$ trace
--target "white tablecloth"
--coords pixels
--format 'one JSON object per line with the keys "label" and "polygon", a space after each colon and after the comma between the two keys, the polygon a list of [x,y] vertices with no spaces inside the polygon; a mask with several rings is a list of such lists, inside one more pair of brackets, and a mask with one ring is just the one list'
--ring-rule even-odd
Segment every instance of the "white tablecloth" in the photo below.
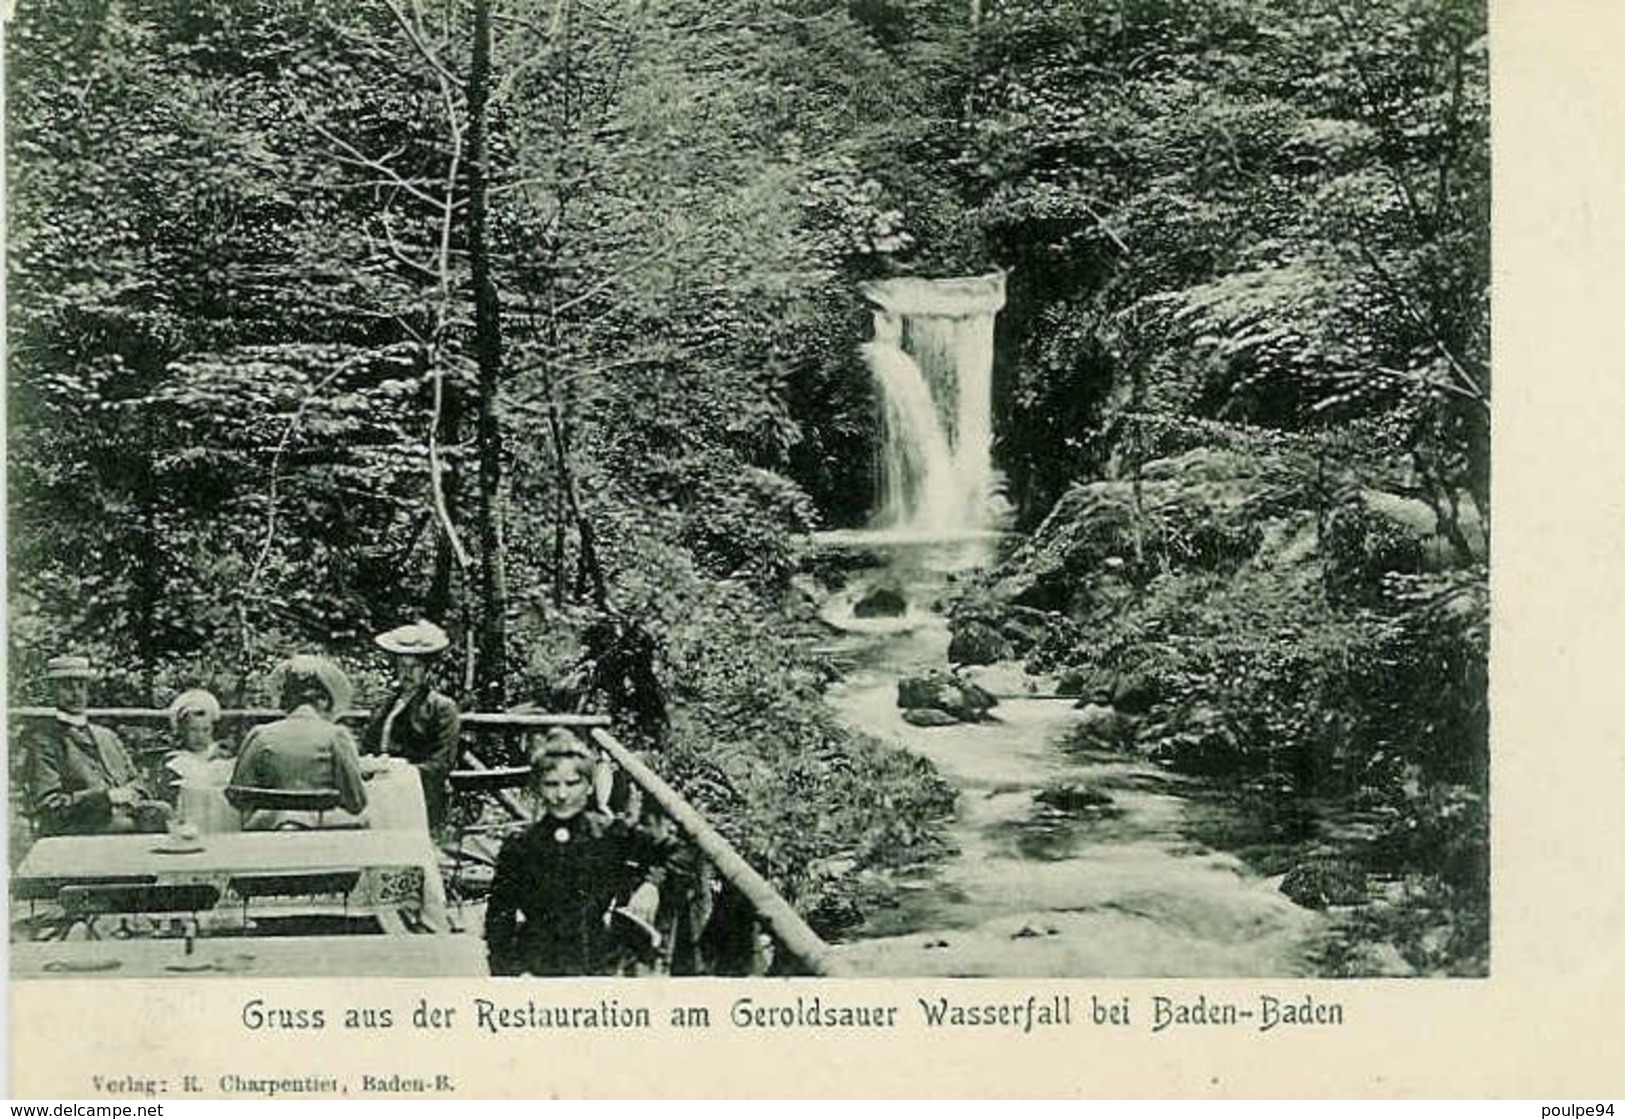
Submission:
{"label": "white tablecloth", "polygon": [[444,887],[437,853],[425,831],[354,830],[245,832],[201,836],[201,850],[184,854],[162,853],[153,849],[168,842],[164,835],[121,835],[54,837],[38,840],[14,873],[14,879],[37,878],[64,884],[113,876],[152,875],[160,885],[205,883],[220,889],[222,906],[237,902],[229,883],[237,875],[357,869],[362,872],[347,901],[349,907],[383,914],[404,909],[437,933],[448,928]]}
{"label": "white tablecloth", "polygon": [[[428,829],[425,802],[417,769],[401,758],[368,758],[366,765],[381,767],[366,779],[367,807],[357,816],[336,808],[322,815],[323,826],[348,827],[362,826],[377,831],[406,831],[427,834]],[[200,779],[181,784],[178,807],[180,820],[194,824],[206,835],[241,831],[241,814],[226,801],[224,791],[229,782],[234,764],[229,758],[210,763]]]}

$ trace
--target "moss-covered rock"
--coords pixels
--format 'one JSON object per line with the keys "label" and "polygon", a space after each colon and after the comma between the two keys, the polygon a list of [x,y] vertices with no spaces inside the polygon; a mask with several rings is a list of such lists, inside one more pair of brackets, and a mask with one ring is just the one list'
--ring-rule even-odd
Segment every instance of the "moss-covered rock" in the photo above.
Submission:
{"label": "moss-covered rock", "polygon": [[1280,886],[1281,892],[1297,904],[1311,909],[1324,909],[1330,906],[1358,905],[1367,899],[1366,874],[1359,865],[1347,860],[1329,858],[1309,861],[1298,865],[1287,873]]}
{"label": "moss-covered rock", "polygon": [[922,727],[938,727],[959,725],[965,721],[957,716],[932,707],[908,708],[903,711],[902,718],[911,725]]}
{"label": "moss-covered rock", "polygon": [[999,629],[980,621],[970,621],[954,627],[947,654],[950,663],[965,665],[986,665],[1007,659],[1013,654],[1013,645]]}
{"label": "moss-covered rock", "polygon": [[908,605],[906,596],[901,587],[891,584],[882,584],[869,589],[854,602],[852,609],[855,618],[869,618],[900,617],[907,613]]}
{"label": "moss-covered rock", "polygon": [[935,672],[921,676],[904,678],[898,682],[898,706],[906,710],[933,709],[944,712],[964,722],[977,722],[986,718],[990,710],[998,704],[997,698],[975,684],[947,673]]}
{"label": "moss-covered rock", "polygon": [[1112,807],[1113,801],[1110,795],[1090,785],[1069,782],[1044,788],[1033,794],[1036,802],[1066,813],[1099,813]]}

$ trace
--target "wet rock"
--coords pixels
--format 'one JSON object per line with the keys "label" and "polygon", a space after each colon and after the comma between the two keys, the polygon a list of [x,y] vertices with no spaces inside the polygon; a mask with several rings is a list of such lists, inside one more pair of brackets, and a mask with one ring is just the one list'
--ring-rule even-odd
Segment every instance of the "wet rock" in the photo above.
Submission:
{"label": "wet rock", "polygon": [[1047,787],[1034,794],[1035,801],[1064,812],[1080,812],[1105,808],[1113,805],[1112,797],[1091,786],[1069,783]]}
{"label": "wet rock", "polygon": [[940,686],[940,677],[934,674],[924,676],[903,678],[898,681],[898,697],[897,704],[900,708],[913,709],[933,706]]}
{"label": "wet rock", "polygon": [[1002,662],[991,665],[967,667],[959,673],[959,678],[975,685],[996,696],[1016,697],[1037,692],[1050,693],[1055,691],[1054,680],[1030,674],[1017,662]]}
{"label": "wet rock", "polygon": [[1324,909],[1330,906],[1357,905],[1367,898],[1366,876],[1362,868],[1345,860],[1326,859],[1302,863],[1288,871],[1280,885],[1281,892],[1297,904],[1312,909]]}
{"label": "wet rock", "polygon": [[1069,619],[1060,614],[1000,600],[985,588],[973,588],[938,605],[949,613],[950,640],[947,659],[958,667],[978,667],[1026,661],[1052,655],[1058,650],[1075,648],[1082,635]]}
{"label": "wet rock", "polygon": [[924,727],[934,727],[958,725],[964,721],[948,712],[932,708],[912,708],[904,711],[902,716],[904,721],[912,725]]}
{"label": "wet rock", "polygon": [[988,710],[998,705],[998,698],[972,681],[956,677],[951,681],[964,697],[964,702],[975,710],[984,713]]}
{"label": "wet rock", "polygon": [[902,617],[907,611],[908,605],[906,597],[901,589],[895,585],[883,584],[871,588],[855,601],[852,610],[853,616],[859,618]]}
{"label": "wet rock", "polygon": [[998,699],[975,684],[944,673],[932,673],[924,676],[903,678],[898,684],[898,706],[906,710],[933,709],[947,713],[964,722],[976,722],[985,719],[989,710],[997,705]]}
{"label": "wet rock", "polygon": [[1000,600],[1042,610],[1066,610],[1070,604],[1072,589],[1068,582],[1066,569],[1060,560],[1045,556],[1043,561],[1034,560],[1029,563],[1011,566],[1011,570],[1001,575],[992,586],[992,593]]}
{"label": "wet rock", "polygon": [[1011,657],[1014,651],[1011,643],[1000,631],[985,623],[973,621],[955,628],[948,650],[948,659],[951,663],[967,665],[988,665]]}

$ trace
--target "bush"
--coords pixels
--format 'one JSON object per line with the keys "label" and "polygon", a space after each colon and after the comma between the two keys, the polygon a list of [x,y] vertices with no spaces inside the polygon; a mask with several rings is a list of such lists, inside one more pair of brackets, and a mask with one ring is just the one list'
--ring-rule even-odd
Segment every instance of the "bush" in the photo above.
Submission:
{"label": "bush", "polygon": [[[1401,951],[1419,971],[1470,974],[1488,957],[1487,705],[1488,595],[1484,569],[1434,574],[1397,574],[1385,566],[1396,561],[1373,532],[1360,535],[1362,604],[1327,589],[1320,565],[1246,566],[1228,579],[1194,567],[1157,574],[1131,600],[1056,658],[1078,679],[1139,678],[1154,699],[1138,732],[1137,748],[1177,770],[1251,784],[1263,781],[1283,805],[1323,800],[1376,824],[1372,839],[1333,838],[1343,856],[1373,874],[1410,883],[1399,906],[1382,911]],[[1322,841],[1311,828],[1298,838],[1307,845]]]}
{"label": "bush", "polygon": [[1326,518],[1321,547],[1326,566],[1327,589],[1337,601],[1358,604],[1375,604],[1381,597],[1384,577],[1392,573],[1413,574],[1421,571],[1424,558],[1424,543],[1416,533],[1373,510],[1360,500],[1352,500],[1341,505]]}

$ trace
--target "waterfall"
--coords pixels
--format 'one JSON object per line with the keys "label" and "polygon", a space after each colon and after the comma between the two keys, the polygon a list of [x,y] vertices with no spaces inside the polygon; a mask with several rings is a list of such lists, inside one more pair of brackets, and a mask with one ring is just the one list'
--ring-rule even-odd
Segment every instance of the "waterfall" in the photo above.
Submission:
{"label": "waterfall", "polygon": [[955,485],[955,463],[930,389],[920,368],[912,358],[895,344],[877,341],[865,345],[865,356],[880,385],[884,412],[883,420],[882,501],[878,517],[881,527],[925,531],[933,534],[954,532],[961,499]]}
{"label": "waterfall", "polygon": [[865,293],[876,305],[874,341],[863,347],[883,401],[880,505],[877,526],[909,534],[943,536],[982,532],[993,526],[1000,500],[999,479],[992,465],[992,375],[994,314],[1005,304],[1004,273],[936,281],[910,278],[866,284]]}

